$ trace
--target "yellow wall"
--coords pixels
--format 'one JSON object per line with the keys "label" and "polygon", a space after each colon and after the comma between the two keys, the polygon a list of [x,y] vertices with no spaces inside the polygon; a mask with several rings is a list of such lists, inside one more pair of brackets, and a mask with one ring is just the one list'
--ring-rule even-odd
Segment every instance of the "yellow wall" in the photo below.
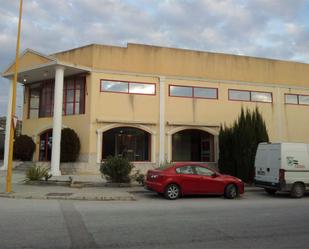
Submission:
{"label": "yellow wall", "polygon": [[[159,151],[159,76],[166,76],[165,87],[165,118],[167,123],[166,130],[181,124],[185,126],[207,125],[213,127],[216,131],[221,124],[230,125],[238,117],[241,107],[252,109],[258,107],[263,115],[272,141],[309,142],[309,106],[293,105],[284,104],[284,93],[309,94],[309,65],[291,62],[195,51],[133,44],[129,44],[127,48],[98,45],[91,45],[55,54],[58,60],[82,66],[92,67],[93,71],[87,76],[86,97],[86,115],[63,116],[63,124],[77,131],[82,143],[81,153],[95,155],[97,150],[97,130],[116,123],[132,124],[136,122],[146,126],[156,134],[156,159]],[[100,92],[100,79],[156,83],[156,96]],[[218,88],[219,95],[217,100],[168,97],[168,84],[208,87]],[[272,92],[273,96],[273,103],[263,103],[232,101],[228,100],[228,89],[233,89]],[[52,125],[52,118],[27,119],[28,104],[25,100],[24,109],[23,133],[33,135],[43,128]],[[165,140],[166,154],[168,144]]]}
{"label": "yellow wall", "polygon": [[76,49],[70,50],[65,52],[54,54],[58,59],[65,61],[98,69],[151,74],[158,75],[196,77],[223,80],[232,80],[246,82],[256,82],[270,84],[294,85],[308,87],[308,78],[309,64],[243,56],[189,50],[134,44],[128,44],[128,47],[121,47],[101,45],[91,45]]}

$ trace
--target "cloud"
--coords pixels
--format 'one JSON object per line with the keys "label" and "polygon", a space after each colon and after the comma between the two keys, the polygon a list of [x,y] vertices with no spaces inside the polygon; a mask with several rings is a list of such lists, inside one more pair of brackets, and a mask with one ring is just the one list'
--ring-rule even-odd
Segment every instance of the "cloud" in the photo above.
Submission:
{"label": "cloud", "polygon": [[[24,2],[21,42],[21,51],[28,47],[47,54],[80,46],[90,43],[124,45],[128,42],[132,42],[227,53],[232,53],[255,56],[309,62],[309,18],[307,14],[309,10],[309,2],[305,0],[243,0],[239,1],[229,0],[118,0],[66,0],[29,0]],[[0,69],[3,69],[14,59],[18,16],[18,1],[2,1],[0,8]],[[8,85],[5,80],[0,79],[0,116],[5,113],[4,103],[8,92]],[[22,95],[21,88],[18,93]]]}

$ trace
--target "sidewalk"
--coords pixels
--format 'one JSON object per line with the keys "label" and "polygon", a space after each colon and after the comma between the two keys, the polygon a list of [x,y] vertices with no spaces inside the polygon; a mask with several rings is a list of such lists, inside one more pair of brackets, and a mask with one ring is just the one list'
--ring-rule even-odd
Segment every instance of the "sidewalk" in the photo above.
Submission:
{"label": "sidewalk", "polygon": [[[6,176],[7,171],[0,171],[0,197],[22,199],[50,199],[73,200],[104,201],[134,201],[136,199],[133,193],[146,193],[149,191],[138,185],[134,185],[131,187],[109,187],[105,186],[106,181],[99,175],[65,175],[51,178],[46,184],[24,184],[25,172],[16,170],[14,170],[12,180],[12,193],[8,194],[5,192]],[[245,192],[256,191],[262,191],[262,189],[251,186],[245,186]],[[70,185],[69,177],[73,178],[72,184]]]}
{"label": "sidewalk", "polygon": [[[100,175],[78,175],[71,176],[73,179],[72,187],[69,186],[69,175],[67,175],[56,177],[52,177],[49,184],[43,184],[33,185],[24,183],[24,171],[13,171],[12,184],[12,193],[9,194],[5,193],[6,175],[6,171],[0,171],[0,197],[30,199],[51,199],[80,200],[103,201],[111,201],[115,200],[122,201],[130,201],[135,200],[134,195],[128,192],[142,191],[143,187],[139,186],[127,187],[106,187],[105,185],[106,181],[102,179]],[[57,184],[51,184],[52,181],[57,181]]]}

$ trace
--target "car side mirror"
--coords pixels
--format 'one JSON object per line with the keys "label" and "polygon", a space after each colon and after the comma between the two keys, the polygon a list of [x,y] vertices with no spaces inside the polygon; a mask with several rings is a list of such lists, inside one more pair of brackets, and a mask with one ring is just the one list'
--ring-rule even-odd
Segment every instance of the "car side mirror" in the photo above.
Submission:
{"label": "car side mirror", "polygon": [[218,174],[216,173],[214,173],[210,176],[213,178],[219,177],[218,176]]}

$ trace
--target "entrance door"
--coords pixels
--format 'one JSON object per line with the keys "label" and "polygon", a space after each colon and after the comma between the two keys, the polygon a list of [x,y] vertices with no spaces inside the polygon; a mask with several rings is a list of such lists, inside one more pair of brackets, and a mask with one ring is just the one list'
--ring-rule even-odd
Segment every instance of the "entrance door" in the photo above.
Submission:
{"label": "entrance door", "polygon": [[52,148],[52,130],[48,130],[40,135],[40,146],[39,161],[49,161],[51,160]]}

